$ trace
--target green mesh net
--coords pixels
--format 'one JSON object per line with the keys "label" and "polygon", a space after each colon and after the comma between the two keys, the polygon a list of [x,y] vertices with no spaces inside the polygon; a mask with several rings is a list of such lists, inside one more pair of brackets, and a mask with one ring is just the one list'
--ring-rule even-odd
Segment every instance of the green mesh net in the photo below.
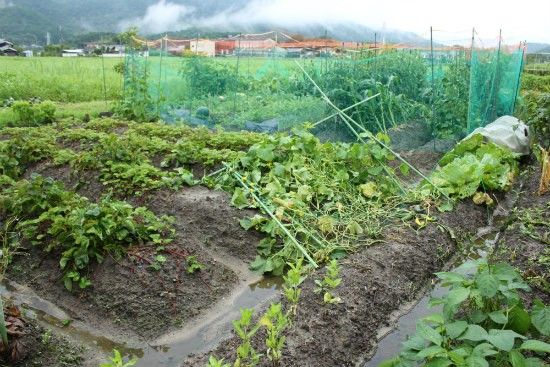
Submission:
{"label": "green mesh net", "polygon": [[[385,133],[408,129],[425,131],[426,139],[459,139],[477,127],[485,125],[500,116],[513,113],[522,65],[522,50],[474,50],[457,48],[446,50],[389,50],[357,52],[337,57],[290,58],[274,52],[264,57],[246,56],[206,57],[188,53],[173,55],[163,50],[129,53],[126,59],[124,99],[129,110],[135,104],[138,114],[150,119],[159,118],[168,123],[184,122],[193,125],[217,126],[226,129],[272,132],[289,129],[307,122],[316,126],[314,131],[323,138],[354,141],[360,132]],[[392,138],[411,139],[407,134],[393,134]],[[346,116],[338,113],[336,108],[343,110]]]}

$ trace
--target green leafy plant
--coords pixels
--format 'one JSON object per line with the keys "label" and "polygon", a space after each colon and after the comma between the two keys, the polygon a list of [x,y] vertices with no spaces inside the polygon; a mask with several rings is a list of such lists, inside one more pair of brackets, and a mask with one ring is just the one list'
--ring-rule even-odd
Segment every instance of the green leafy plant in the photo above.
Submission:
{"label": "green leafy plant", "polygon": [[301,258],[294,264],[288,264],[289,268],[286,275],[283,277],[284,281],[283,289],[283,293],[290,305],[289,313],[295,317],[297,308],[301,293],[301,289],[299,287],[305,279],[303,264],[303,258]]}
{"label": "green leafy plant", "polygon": [[[383,367],[414,366],[421,364],[427,366],[542,366],[542,360],[538,357],[550,353],[550,345],[537,338],[550,336],[550,308],[537,302],[530,313],[523,306],[518,290],[530,290],[517,271],[508,264],[488,264],[486,260],[468,261],[454,272],[435,273],[444,285],[449,287],[449,292],[446,296],[432,300],[431,305],[443,305],[443,311],[418,321],[415,334],[405,343],[399,356],[382,364]],[[472,275],[465,275],[465,269],[478,269]]]}
{"label": "green leafy plant", "polygon": [[196,256],[187,256],[186,260],[187,264],[187,272],[191,274],[201,270],[204,269],[205,265],[197,261]]}
{"label": "green leafy plant", "polygon": [[56,106],[51,102],[44,102],[36,104],[32,104],[26,101],[16,101],[11,108],[15,114],[17,119],[17,126],[37,126],[52,123],[55,119]]}
{"label": "green leafy plant", "polygon": [[[517,157],[513,153],[490,142],[486,142],[481,134],[476,134],[461,142],[451,151],[446,154],[439,162],[439,166],[430,176],[431,181],[442,191],[452,198],[462,199],[473,196],[479,189],[486,190],[497,190],[504,191],[509,189],[518,171]],[[432,186],[425,182],[422,190],[429,192]]]}
{"label": "green leafy plant", "polygon": [[223,359],[217,360],[214,356],[210,356],[209,359],[207,366],[208,367],[231,367],[231,365],[227,363],[226,362],[225,364]]}
{"label": "green leafy plant", "polygon": [[121,354],[117,349],[113,349],[113,354],[114,355],[109,358],[110,361],[106,363],[102,363],[99,367],[130,367],[135,365],[138,361],[139,360],[135,357],[132,358],[126,362],[124,360]]}
{"label": "green leafy plant", "polygon": [[332,293],[340,284],[342,280],[339,276],[340,268],[336,259],[332,259],[326,267],[326,273],[322,280],[315,280],[316,287],[315,290],[316,293],[323,293],[323,299],[325,303],[334,304],[341,302],[341,298],[336,296]]}
{"label": "green leafy plant", "polygon": [[[390,198],[399,192],[399,185],[392,177],[392,171],[387,165],[392,153],[374,143],[358,144],[323,144],[309,132],[295,129],[293,135],[269,136],[263,141],[252,146],[247,153],[216,178],[216,185],[232,193],[232,204],[239,208],[260,208],[264,215],[240,221],[245,229],[255,228],[267,234],[269,238],[260,243],[257,257],[251,265],[252,270],[282,275],[286,264],[295,262],[299,257],[311,255],[312,260],[326,262],[332,253],[343,253],[370,241],[382,232],[382,212],[385,220],[404,212],[385,210],[393,205]],[[369,197],[362,194],[361,186],[367,182],[375,184],[377,194]],[[330,225],[324,225],[324,218],[330,218]],[[298,251],[297,243],[306,251]],[[358,215],[359,210],[370,215]],[[380,174],[387,171],[388,175]]]}
{"label": "green leafy plant", "polygon": [[167,217],[158,218],[146,208],[135,208],[125,202],[104,198],[98,203],[91,203],[85,198],[71,192],[65,191],[61,183],[34,174],[29,181],[23,180],[4,190],[0,199],[0,210],[21,219],[16,228],[20,231],[36,245],[41,246],[46,252],[61,251],[60,267],[64,273],[64,285],[70,290],[75,282],[83,289],[91,284],[88,278],[82,273],[92,261],[101,262],[107,253],[120,258],[128,245],[147,242],[160,246],[170,241],[174,231],[170,227],[171,219]]}
{"label": "green leafy plant", "polygon": [[241,344],[237,347],[237,357],[234,364],[235,367],[253,367],[258,365],[261,357],[252,346],[252,339],[262,325],[259,324],[253,325],[252,321],[253,309],[245,309],[241,309],[241,316],[239,320],[233,320],[234,331],[241,340]]}
{"label": "green leafy plant", "polygon": [[284,335],[282,335],[289,323],[289,319],[282,310],[282,306],[281,303],[271,304],[259,323],[265,327],[267,335],[265,342],[267,349],[267,356],[274,366],[278,366],[282,357],[282,350],[286,339]]}

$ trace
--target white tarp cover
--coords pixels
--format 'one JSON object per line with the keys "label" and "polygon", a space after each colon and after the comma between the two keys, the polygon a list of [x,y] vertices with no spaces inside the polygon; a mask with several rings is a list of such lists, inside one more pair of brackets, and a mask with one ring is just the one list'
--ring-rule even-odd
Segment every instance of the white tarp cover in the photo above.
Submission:
{"label": "white tarp cover", "polygon": [[529,127],[522,121],[512,116],[503,116],[484,127],[476,128],[469,136],[478,133],[482,135],[492,142],[500,146],[522,155],[527,155],[530,151],[530,138]]}

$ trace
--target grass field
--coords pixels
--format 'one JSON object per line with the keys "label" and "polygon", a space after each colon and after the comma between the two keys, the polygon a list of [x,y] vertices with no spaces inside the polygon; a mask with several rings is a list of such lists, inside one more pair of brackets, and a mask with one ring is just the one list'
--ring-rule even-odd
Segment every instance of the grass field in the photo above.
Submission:
{"label": "grass field", "polygon": [[114,71],[114,66],[124,60],[116,58],[112,59],[90,58],[70,58],[48,57],[22,58],[18,57],[10,58],[0,58],[0,100],[9,98],[20,99],[27,99],[33,97],[37,97],[58,102],[81,102],[116,99],[120,94],[122,86],[122,76]]}
{"label": "grass field", "polygon": [[[125,60],[118,58],[83,58],[37,57],[31,58],[11,57],[9,58],[0,58],[0,79],[4,82],[0,83],[0,100],[9,98],[20,99],[26,99],[36,97],[57,102],[81,102],[116,99],[120,96],[123,85],[123,77],[114,70],[115,65]],[[239,58],[229,57],[216,59],[219,62],[235,66],[239,63],[239,73],[255,76],[276,68],[284,74],[295,71],[296,67],[294,59],[247,57]],[[162,70],[165,77],[167,73],[177,74],[185,59],[180,57],[163,57],[162,62]],[[149,59],[152,75],[158,75],[160,57],[154,56]],[[306,62],[324,63],[323,59]]]}

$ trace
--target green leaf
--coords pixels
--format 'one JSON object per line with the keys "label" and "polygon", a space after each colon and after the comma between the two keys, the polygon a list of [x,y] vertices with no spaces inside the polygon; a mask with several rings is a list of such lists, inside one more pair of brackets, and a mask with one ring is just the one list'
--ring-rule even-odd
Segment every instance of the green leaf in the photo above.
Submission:
{"label": "green leaf", "polygon": [[386,360],[382,362],[377,366],[379,367],[398,367],[400,364],[400,359],[397,357],[389,360]]}
{"label": "green leaf", "polygon": [[523,335],[529,330],[531,323],[531,318],[528,312],[518,305],[513,307],[509,314],[508,318],[509,320],[506,326],[507,329],[511,329],[518,333]]}
{"label": "green leaf", "polygon": [[550,306],[545,306],[537,302],[536,302],[533,308],[531,315],[531,321],[534,327],[542,334],[546,336],[550,336]]}
{"label": "green leaf", "polygon": [[445,325],[446,330],[447,334],[450,338],[455,339],[459,337],[466,329],[468,327],[468,323],[465,321],[460,320],[462,321],[458,321],[451,323]]}
{"label": "green leaf", "polygon": [[489,367],[489,363],[488,362],[485,358],[478,356],[472,356],[466,359],[466,366],[469,367]]}
{"label": "green leaf", "polygon": [[509,354],[509,358],[512,365],[512,367],[526,367],[526,361],[523,355],[517,350],[511,350]]}
{"label": "green leaf", "polygon": [[452,361],[446,358],[436,358],[432,360],[424,365],[424,367],[446,367],[452,365]]}
{"label": "green leaf", "polygon": [[486,339],[488,335],[487,331],[479,325],[469,324],[464,334],[457,339],[462,340],[481,341]]}
{"label": "green leaf", "polygon": [[449,306],[456,306],[460,304],[466,300],[470,294],[470,290],[466,288],[462,287],[460,287],[449,291],[449,292],[446,298],[446,301]]}
{"label": "green leaf", "polygon": [[440,346],[443,340],[443,337],[434,329],[429,326],[424,322],[422,321],[418,321],[416,330],[418,335],[423,338],[431,342],[436,345]]}
{"label": "green leaf", "polygon": [[483,273],[477,276],[476,281],[477,286],[480,291],[481,295],[485,297],[494,297],[497,292],[499,284],[497,279],[491,274],[487,273]]}
{"label": "green leaf", "polygon": [[466,280],[466,278],[461,274],[454,272],[438,272],[434,274],[441,280],[442,280],[443,285],[445,285],[455,283],[460,283]]}
{"label": "green leaf", "polygon": [[410,168],[407,164],[403,163],[401,163],[399,167],[400,171],[401,172],[403,176],[408,176],[410,172]]}
{"label": "green leaf", "polygon": [[256,153],[258,157],[259,158],[264,161],[269,162],[274,161],[272,160],[276,157],[275,156],[273,152],[274,146],[270,145],[266,145],[265,147],[257,149]]}
{"label": "green leaf", "polygon": [[489,317],[496,323],[499,324],[504,325],[508,322],[508,318],[507,317],[502,310],[498,310],[500,311],[496,311],[489,313]]}
{"label": "green leaf", "polygon": [[483,343],[476,345],[472,352],[472,355],[484,357],[493,355],[498,354],[498,353],[491,344],[487,343]]}
{"label": "green leaf", "polygon": [[231,202],[234,206],[240,209],[241,209],[245,208],[249,206],[247,198],[244,191],[240,188],[236,188],[234,192],[232,197]]}
{"label": "green leaf", "polygon": [[503,350],[508,352],[513,349],[515,340],[517,338],[521,338],[525,339],[525,337],[511,330],[506,330],[490,329],[488,335],[485,339],[499,349]]}
{"label": "green leaf", "polygon": [[437,345],[433,345],[420,351],[416,356],[419,359],[432,358],[446,353],[445,349]]}
{"label": "green leaf", "polygon": [[441,325],[445,323],[443,316],[440,314],[433,314],[423,318],[423,320],[437,324]]}
{"label": "green leaf", "polygon": [[529,350],[533,351],[538,352],[550,353],[550,344],[537,340],[525,340],[520,347],[520,349],[525,350]]}

